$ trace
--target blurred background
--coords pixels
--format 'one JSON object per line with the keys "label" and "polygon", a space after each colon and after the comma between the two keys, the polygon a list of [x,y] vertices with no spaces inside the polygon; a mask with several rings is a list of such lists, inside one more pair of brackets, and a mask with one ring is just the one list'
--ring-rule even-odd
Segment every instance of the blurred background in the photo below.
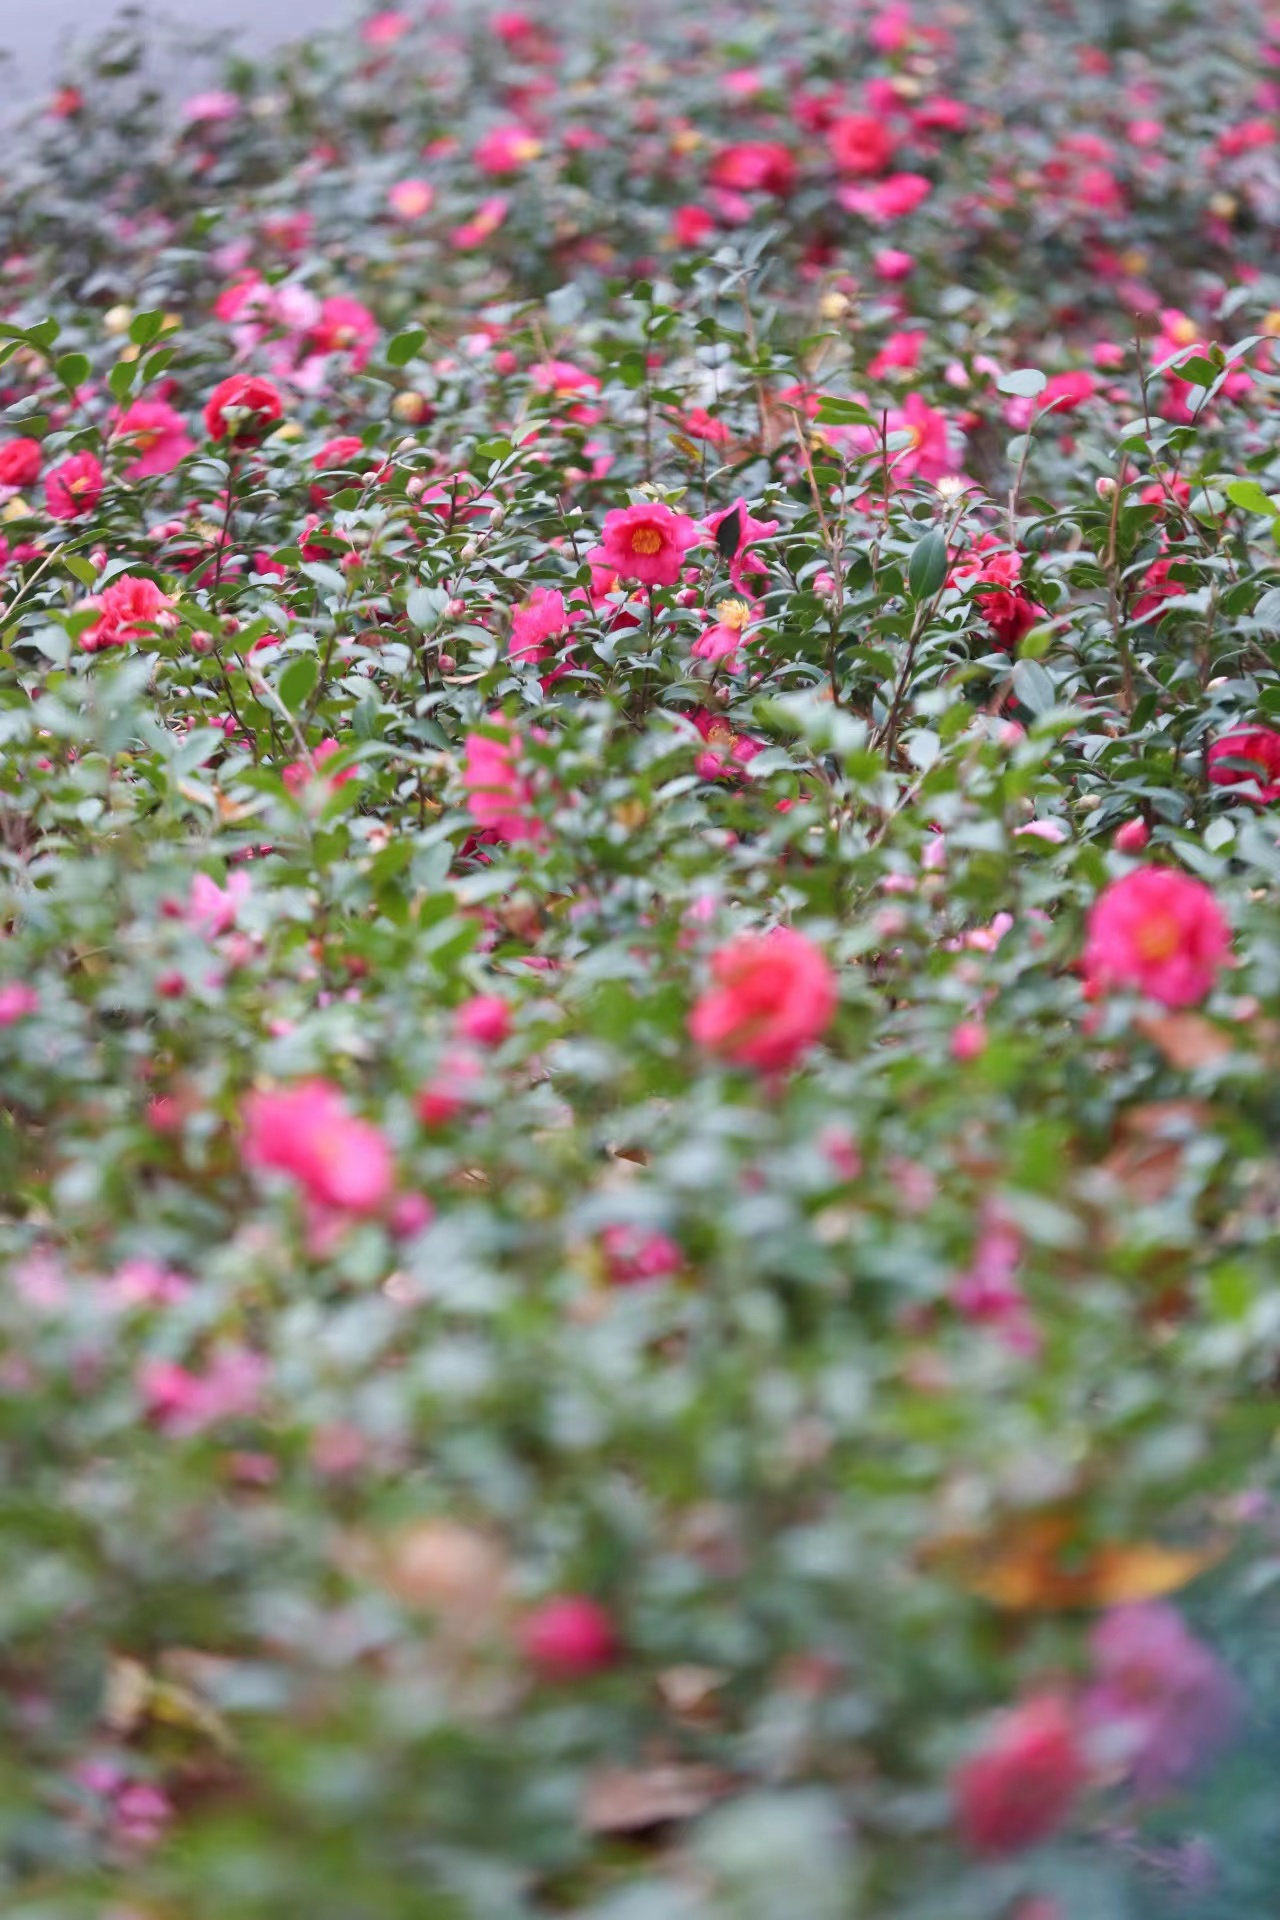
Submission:
{"label": "blurred background", "polygon": [[[72,52],[102,33],[115,18],[137,17],[140,9],[116,8],[97,0],[43,0],[39,6],[24,0],[0,0],[0,54],[5,55],[4,78],[11,103],[18,104],[51,84]],[[353,15],[353,0],[166,0],[166,4],[146,8],[148,19],[170,29],[175,41],[216,38],[224,47],[230,34],[248,51],[258,50],[280,39],[304,37],[308,30],[335,24]]]}

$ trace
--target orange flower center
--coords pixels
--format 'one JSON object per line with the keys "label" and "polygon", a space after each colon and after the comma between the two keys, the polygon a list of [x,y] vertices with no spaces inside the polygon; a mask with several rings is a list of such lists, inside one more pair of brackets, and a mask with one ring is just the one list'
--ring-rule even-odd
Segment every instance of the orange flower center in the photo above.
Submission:
{"label": "orange flower center", "polygon": [[751,609],[748,603],[739,599],[729,598],[717,604],[715,610],[718,622],[736,632],[742,632],[749,623],[751,616]]}
{"label": "orange flower center", "polygon": [[631,537],[631,550],[633,554],[644,556],[652,556],[660,550],[663,544],[660,532],[652,526],[641,526],[633,531]]}
{"label": "orange flower center", "polygon": [[159,437],[159,433],[155,430],[134,430],[130,436],[136,451],[144,454],[153,448]]}
{"label": "orange flower center", "polygon": [[1139,954],[1144,961],[1156,963],[1168,960],[1177,952],[1181,942],[1180,930],[1176,918],[1167,914],[1158,914],[1150,919],[1137,930],[1135,944]]}

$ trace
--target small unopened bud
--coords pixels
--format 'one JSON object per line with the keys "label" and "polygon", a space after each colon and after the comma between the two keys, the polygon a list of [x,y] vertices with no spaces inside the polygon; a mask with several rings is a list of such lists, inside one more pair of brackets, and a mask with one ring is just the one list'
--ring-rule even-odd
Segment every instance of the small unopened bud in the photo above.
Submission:
{"label": "small unopened bud", "polygon": [[461,559],[464,564],[469,564],[477,558],[478,548],[476,541],[468,541],[461,550]]}
{"label": "small unopened bud", "polygon": [[1117,484],[1114,478],[1110,476],[1100,476],[1095,483],[1095,491],[1099,499],[1107,500],[1113,497],[1116,491]]}
{"label": "small unopened bud", "polygon": [[506,509],[504,505],[498,504],[493,509],[490,516],[490,526],[496,530],[500,529],[506,521]]}

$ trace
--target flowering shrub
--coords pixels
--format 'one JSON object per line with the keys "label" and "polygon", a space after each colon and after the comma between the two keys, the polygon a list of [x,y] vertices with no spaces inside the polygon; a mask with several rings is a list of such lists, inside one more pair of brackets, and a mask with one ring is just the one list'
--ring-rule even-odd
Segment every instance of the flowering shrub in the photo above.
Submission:
{"label": "flowering shrub", "polygon": [[1280,196],[1280,18],[1264,4],[946,8],[907,3],[645,10],[643,42],[585,3],[581,13],[391,7],[185,99],[151,82],[149,31],[123,27],[6,148],[0,438],[0,1547],[0,1890],[20,1920],[418,1920],[994,1920],[1273,1917],[1280,1867],[1275,1767],[1280,988],[1280,293],[1270,243]]}

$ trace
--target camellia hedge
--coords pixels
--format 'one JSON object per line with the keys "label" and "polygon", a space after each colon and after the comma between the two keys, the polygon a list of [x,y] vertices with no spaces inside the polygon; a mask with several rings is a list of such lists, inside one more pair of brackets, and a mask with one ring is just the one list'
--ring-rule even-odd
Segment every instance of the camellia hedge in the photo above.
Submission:
{"label": "camellia hedge", "polygon": [[144,28],[121,29],[4,148],[0,349],[0,1908],[17,1920],[1148,1920],[1271,1920],[1280,1891],[1280,1093],[1280,278],[1280,13],[1247,3],[672,5],[385,11],[187,99]]}

